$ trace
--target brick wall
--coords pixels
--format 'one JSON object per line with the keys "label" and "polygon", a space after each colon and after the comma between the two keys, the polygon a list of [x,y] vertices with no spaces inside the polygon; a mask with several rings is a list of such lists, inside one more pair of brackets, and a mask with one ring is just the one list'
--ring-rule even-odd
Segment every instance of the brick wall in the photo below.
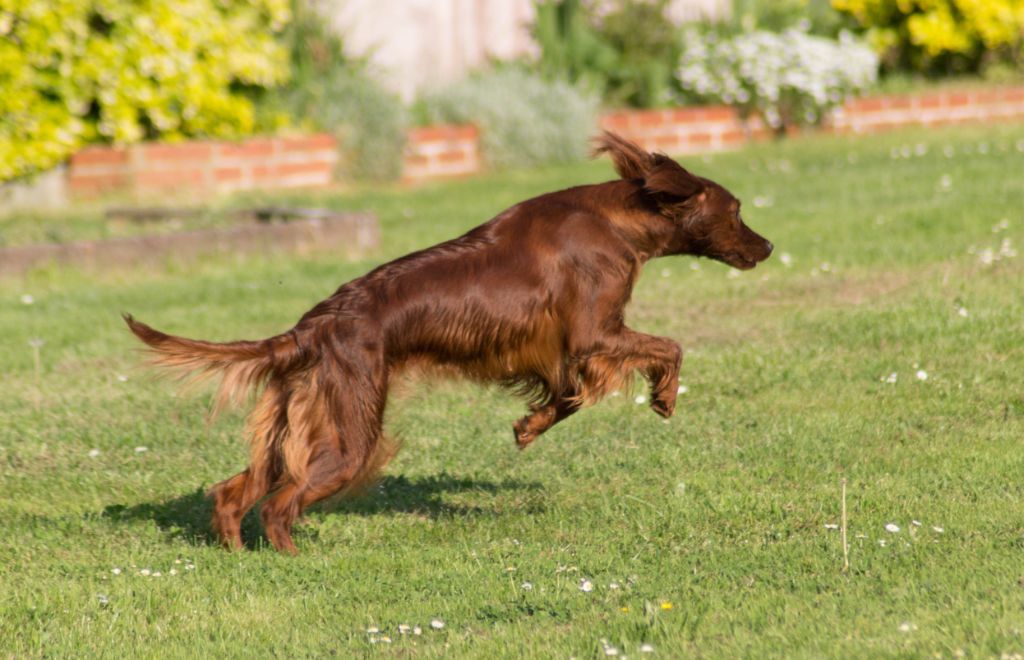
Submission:
{"label": "brick wall", "polygon": [[871,132],[912,125],[929,126],[1024,119],[1024,88],[1006,88],[991,90],[937,92],[914,96],[869,97],[852,101],[833,114],[832,126],[836,131]]}
{"label": "brick wall", "polygon": [[321,186],[331,184],[338,156],[335,137],[325,134],[308,136],[253,139],[237,143],[200,141],[177,144],[142,144],[125,147],[90,146],[73,156],[69,164],[68,183],[72,196],[91,197],[113,193],[126,193],[144,197],[180,193],[192,194],[223,193],[247,189],[278,187]]}
{"label": "brick wall", "polygon": [[[825,129],[840,132],[873,132],[908,126],[930,126],[989,121],[1024,120],[1024,87],[991,90],[935,92],[921,95],[879,96],[853,100],[835,111]],[[770,135],[771,131],[756,117],[744,125],[736,111],[726,106],[639,111],[622,111],[605,114],[600,121],[601,128],[619,133],[648,149],[664,151],[671,154],[683,154],[717,150],[737,146],[750,139],[760,139]]]}
{"label": "brick wall", "polygon": [[[336,140],[328,134],[304,137],[254,139],[238,143],[192,142],[174,145],[147,144],[122,148],[90,147],[72,157],[67,175],[71,194],[79,197],[121,192],[139,195],[220,193],[246,189],[327,185],[332,183],[337,157]],[[1024,86],[991,90],[935,92],[916,96],[881,96],[854,100],[835,112],[826,130],[841,132],[871,132],[912,125],[928,126],[986,121],[1024,120]],[[757,117],[744,124],[735,110],[724,106],[618,111],[602,115],[599,125],[638,142],[642,147],[674,154],[688,154],[736,147],[751,139],[764,139],[772,133]],[[403,160],[403,180],[411,183],[478,173],[483,167],[479,129],[470,125],[411,128]]]}
{"label": "brick wall", "polygon": [[479,131],[474,125],[448,125],[416,128],[410,130],[403,160],[403,180],[411,183],[434,179],[469,175],[480,171],[482,165],[480,156]]}
{"label": "brick wall", "polygon": [[612,131],[636,142],[646,149],[662,151],[674,155],[679,155],[718,150],[738,145],[748,139],[747,131],[753,136],[764,136],[766,132],[760,122],[755,120],[746,127],[734,109],[723,106],[652,110],[619,111],[603,115],[599,122],[601,129]]}

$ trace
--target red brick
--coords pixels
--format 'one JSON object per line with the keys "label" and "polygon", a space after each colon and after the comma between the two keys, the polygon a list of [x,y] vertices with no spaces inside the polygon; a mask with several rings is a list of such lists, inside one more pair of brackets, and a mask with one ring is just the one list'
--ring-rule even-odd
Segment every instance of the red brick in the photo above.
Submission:
{"label": "red brick", "polygon": [[706,145],[712,142],[713,137],[710,133],[704,132],[698,132],[687,135],[686,140],[693,145]]}
{"label": "red brick", "polygon": [[672,119],[660,111],[653,110],[651,111],[639,111],[634,114],[633,119],[636,126],[643,127],[652,127],[670,123]]}
{"label": "red brick", "polygon": [[219,152],[222,157],[248,159],[262,159],[271,156],[274,152],[274,141],[270,139],[255,139],[237,143],[223,143],[219,145]]}
{"label": "red brick", "polygon": [[74,154],[71,158],[71,168],[99,165],[105,166],[125,164],[129,161],[129,153],[127,149],[120,147],[92,146],[94,147],[88,147]]}
{"label": "red brick", "polygon": [[403,167],[420,167],[428,165],[430,161],[429,157],[420,153],[408,153],[403,158]]}
{"label": "red brick", "polygon": [[958,93],[952,93],[947,96],[947,104],[954,107],[969,105],[971,101],[970,95],[968,93],[960,92]]}
{"label": "red brick", "polygon": [[128,184],[129,180],[125,173],[91,174],[72,172],[69,177],[68,182],[73,194],[112,192],[124,187]]}
{"label": "red brick", "polygon": [[944,95],[927,95],[919,98],[918,103],[919,107],[929,109],[941,107],[945,106],[946,98]]}
{"label": "red brick", "polygon": [[332,167],[330,163],[324,162],[306,162],[302,163],[284,163],[277,165],[276,170],[277,174],[284,176],[299,174],[319,173],[330,174]]}
{"label": "red brick", "polygon": [[712,106],[703,109],[702,117],[703,119],[713,121],[735,119],[737,115],[736,111],[732,108],[727,106]]}
{"label": "red brick", "polygon": [[676,124],[684,124],[699,120],[703,111],[702,108],[696,107],[682,107],[673,109],[671,113],[671,121]]}
{"label": "red brick", "polygon": [[628,129],[630,118],[627,113],[614,113],[612,114],[608,114],[601,117],[600,124],[603,129],[618,132]]}
{"label": "red brick", "polygon": [[203,174],[201,170],[189,169],[191,170],[160,170],[137,172],[134,177],[134,183],[141,190],[152,189],[200,187],[203,182]]}
{"label": "red brick", "polygon": [[222,182],[234,181],[242,179],[243,175],[243,170],[239,167],[220,167],[215,170],[214,174],[217,181]]}
{"label": "red brick", "polygon": [[284,151],[300,151],[324,149],[333,149],[337,147],[337,142],[333,135],[327,134],[319,134],[310,136],[286,138],[281,138],[280,143]]}
{"label": "red brick", "polygon": [[870,131],[885,131],[907,126],[907,122],[903,121],[897,121],[887,120],[870,124],[867,128]]}
{"label": "red brick", "polygon": [[873,112],[881,110],[886,107],[886,101],[884,97],[874,97],[870,98],[860,99],[854,101],[849,104],[848,111],[855,113],[860,112]]}
{"label": "red brick", "polygon": [[973,100],[974,104],[986,105],[993,104],[1000,102],[1004,96],[1002,90],[988,90],[984,91],[975,92]]}
{"label": "red brick", "polygon": [[1003,95],[1004,100],[1012,102],[1019,102],[1024,101],[1024,87],[1019,87],[1017,88],[1012,88],[1004,90]]}
{"label": "red brick", "polygon": [[208,160],[213,154],[213,144],[194,141],[193,143],[170,144],[149,144],[138,147],[147,164],[158,163],[162,161],[191,161]]}
{"label": "red brick", "polygon": [[720,135],[722,142],[728,144],[733,144],[741,142],[747,137],[743,130],[739,129],[730,129],[722,132]]}
{"label": "red brick", "polygon": [[414,128],[409,131],[408,136],[409,143],[451,140],[466,140],[478,138],[479,132],[475,125],[467,124],[465,125],[440,125]]}
{"label": "red brick", "polygon": [[438,158],[440,162],[447,163],[466,161],[469,160],[466,153],[462,151],[447,151],[439,154]]}
{"label": "red brick", "polygon": [[774,136],[774,132],[767,126],[761,125],[751,129],[750,135],[753,140],[762,140],[770,138]]}
{"label": "red brick", "polygon": [[679,148],[680,140],[678,136],[670,134],[658,135],[650,139],[648,143],[652,149],[670,152]]}

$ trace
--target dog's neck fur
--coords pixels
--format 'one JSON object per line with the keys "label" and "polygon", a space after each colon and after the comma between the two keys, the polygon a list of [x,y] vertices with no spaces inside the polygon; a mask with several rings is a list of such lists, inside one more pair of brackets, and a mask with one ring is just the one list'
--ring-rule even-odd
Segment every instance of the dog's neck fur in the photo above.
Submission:
{"label": "dog's neck fur", "polygon": [[[640,261],[645,262],[654,258],[673,255],[701,255],[703,242],[697,231],[699,217],[672,218],[667,216],[661,207],[644,192],[643,181],[634,179],[609,182],[601,185],[607,192],[603,207],[605,216],[612,223]],[[685,207],[682,212],[696,216],[696,210]]]}

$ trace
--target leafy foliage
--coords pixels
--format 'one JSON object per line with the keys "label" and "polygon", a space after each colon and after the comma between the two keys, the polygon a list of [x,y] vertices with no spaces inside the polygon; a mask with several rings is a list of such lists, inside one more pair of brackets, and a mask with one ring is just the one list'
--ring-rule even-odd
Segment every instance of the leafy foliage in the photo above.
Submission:
{"label": "leafy foliage", "polygon": [[908,68],[926,72],[976,71],[985,66],[1002,61],[1020,65],[1024,58],[1024,0],[831,0],[835,8],[853,17],[866,29],[869,40],[883,56],[883,62],[888,69]]}
{"label": "leafy foliage", "polygon": [[751,31],[759,29],[780,32],[796,27],[817,35],[836,37],[851,19],[831,6],[830,0],[733,0],[731,15],[728,20],[728,27],[734,32]]}
{"label": "leafy foliage", "polygon": [[613,48],[618,55],[617,64],[607,72],[608,80],[607,99],[617,105],[625,104],[636,107],[650,107],[667,103],[671,100],[672,72],[681,52],[679,28],[667,18],[668,0],[617,0],[606,14],[599,17],[595,23],[600,37]]}
{"label": "leafy foliage", "polygon": [[287,78],[286,53],[274,38],[291,18],[287,0],[63,0],[0,0],[0,180],[15,178],[56,164],[84,142],[97,140],[128,143],[147,138],[178,139],[188,136],[236,137],[252,131],[255,111],[244,90],[274,85]]}
{"label": "leafy foliage", "polygon": [[481,129],[481,142],[486,160],[494,167],[525,166],[555,162],[567,162],[581,158],[586,152],[588,140],[596,121],[597,97],[563,81],[548,81],[519,68],[502,68],[478,75],[423,99],[422,104],[427,120],[436,122],[476,123]]}
{"label": "leafy foliage", "polygon": [[672,69],[679,56],[679,30],[666,16],[668,0],[615,0],[598,8],[576,0],[546,0],[537,4],[537,17],[532,31],[540,47],[540,55],[536,65],[539,71],[548,78],[562,78],[574,83],[581,83],[599,92],[609,104],[648,107],[666,103],[671,99]]}
{"label": "leafy foliage", "polygon": [[547,78],[564,78],[573,83],[582,83],[602,90],[605,83],[604,73],[616,66],[617,54],[611,46],[599,37],[590,22],[589,16],[580,0],[548,0],[537,3],[533,34],[540,47],[540,52],[536,67]]}

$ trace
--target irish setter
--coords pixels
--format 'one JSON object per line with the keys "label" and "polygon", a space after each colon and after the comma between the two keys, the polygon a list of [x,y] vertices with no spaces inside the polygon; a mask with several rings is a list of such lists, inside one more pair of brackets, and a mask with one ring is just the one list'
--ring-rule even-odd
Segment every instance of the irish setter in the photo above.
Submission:
{"label": "irish setter", "polygon": [[210,489],[214,502],[213,525],[225,547],[241,547],[240,521],[249,508],[272,492],[260,509],[266,536],[279,551],[297,552],[290,533],[293,522],[310,504],[368,480],[394,452],[381,433],[389,383],[405,366],[439,366],[480,381],[498,381],[530,396],[531,412],[513,425],[516,444],[522,449],[555,424],[621,386],[637,370],[650,381],[652,410],[666,418],[674,414],[682,352],[677,342],[627,328],[623,312],[642,266],[652,258],[670,255],[706,256],[746,270],[771,255],[772,244],[742,223],[739,201],[719,184],[692,174],[664,154],[647,152],[611,132],[598,137],[595,154],[608,152],[621,179],[547,194],[517,204],[465,235],[392,261],[344,285],[305,314],[291,330],[265,340],[216,343],[171,336],[125,316],[130,330],[153,350],[156,364],[221,376],[217,405],[258,389],[259,397],[246,425],[252,452],[248,468]]}

